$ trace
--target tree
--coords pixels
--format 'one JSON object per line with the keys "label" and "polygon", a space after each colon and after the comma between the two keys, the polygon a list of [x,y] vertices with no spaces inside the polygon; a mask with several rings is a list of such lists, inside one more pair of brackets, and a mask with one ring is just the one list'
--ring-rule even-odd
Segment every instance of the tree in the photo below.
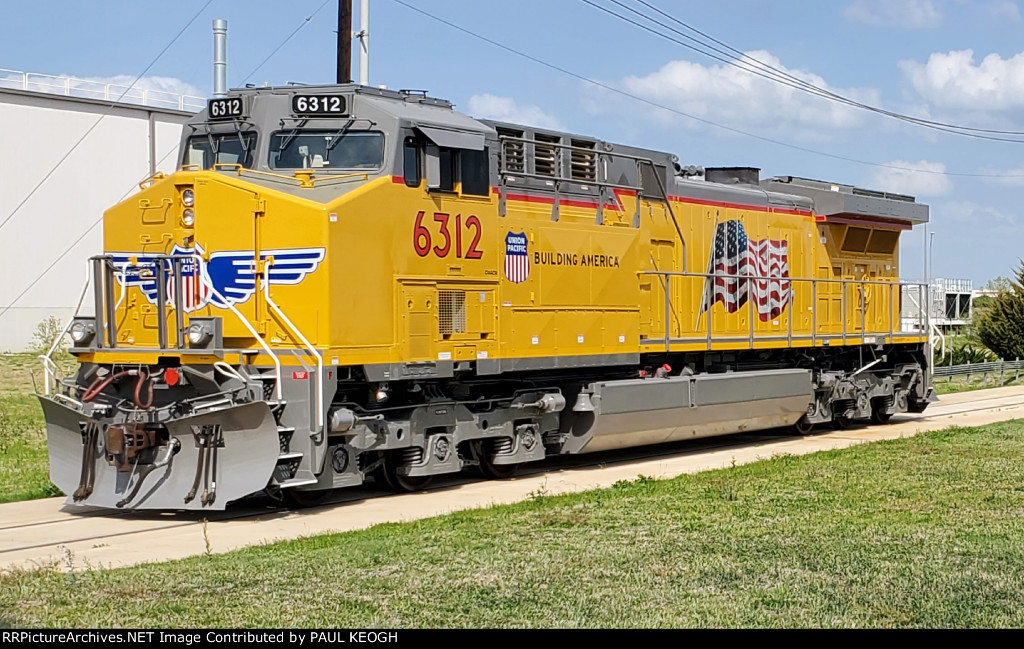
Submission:
{"label": "tree", "polygon": [[1012,291],[1014,284],[1012,280],[1004,276],[999,276],[988,281],[981,289],[985,291],[994,291],[998,292],[1003,291]]}
{"label": "tree", "polygon": [[1024,358],[1024,260],[1021,260],[1015,272],[1015,281],[1009,281],[1009,286],[1001,290],[988,307],[977,313],[977,333],[983,344],[1004,360]]}

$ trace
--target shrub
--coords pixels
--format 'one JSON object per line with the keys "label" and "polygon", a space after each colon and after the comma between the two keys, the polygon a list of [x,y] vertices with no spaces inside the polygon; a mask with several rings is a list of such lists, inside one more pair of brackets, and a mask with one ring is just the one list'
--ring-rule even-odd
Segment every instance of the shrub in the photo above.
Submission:
{"label": "shrub", "polygon": [[1008,289],[1000,291],[988,307],[977,314],[977,328],[978,336],[983,344],[1004,360],[1011,360],[1024,357],[1024,260],[1022,260],[1015,272],[1015,280]]}
{"label": "shrub", "polygon": [[[62,337],[65,323],[55,316],[49,316],[37,324],[33,337],[33,341],[30,350],[37,354],[43,354],[47,353],[57,339]],[[67,340],[61,340],[56,352],[63,352],[67,347]]]}

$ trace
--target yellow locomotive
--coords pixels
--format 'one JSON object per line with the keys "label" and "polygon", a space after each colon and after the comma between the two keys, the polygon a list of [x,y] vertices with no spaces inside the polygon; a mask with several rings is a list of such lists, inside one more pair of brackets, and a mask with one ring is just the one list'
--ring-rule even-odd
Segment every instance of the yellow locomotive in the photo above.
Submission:
{"label": "yellow locomotive", "polygon": [[417,489],[433,476],[473,468],[489,478],[507,477],[518,465],[546,457],[788,425],[805,432],[817,422],[881,421],[932,402],[926,321],[907,333],[900,324],[899,233],[927,220],[928,209],[910,197],[791,177],[761,180],[755,168],[680,168],[674,155],[543,129],[473,119],[422,93],[340,85],[239,89],[211,102],[183,128],[180,171],[147,179],[137,194],[105,212],[104,254],[91,259],[92,298],[68,326],[79,368],[75,376],[60,378],[47,360],[47,388],[41,399],[47,422],[52,481],[69,495],[69,503],[103,507],[166,509],[215,509],[260,491],[308,505],[336,488],[358,485],[371,477],[399,490]]}

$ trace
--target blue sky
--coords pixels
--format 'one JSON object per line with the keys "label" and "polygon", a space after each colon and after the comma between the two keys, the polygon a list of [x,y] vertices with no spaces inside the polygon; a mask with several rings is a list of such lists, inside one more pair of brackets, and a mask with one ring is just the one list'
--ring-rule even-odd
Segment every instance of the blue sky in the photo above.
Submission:
{"label": "blue sky", "polygon": [[[792,146],[767,142],[707,125],[597,87],[515,55],[433,21],[392,0],[371,0],[371,83],[428,90],[471,114],[561,127],[615,141],[673,151],[683,164],[759,166],[763,175],[795,175],[911,194],[932,207],[935,275],[972,278],[977,284],[1010,272],[1021,256],[1024,182],[1024,144],[990,141],[942,133],[846,107],[760,79],[631,26],[578,0],[404,0],[443,19],[583,76],[685,113]],[[1024,131],[1024,4],[1008,0],[845,0],[832,2],[752,0],[716,2],[646,1],[734,48],[830,90],[888,110],[976,128]],[[5,2],[0,29],[0,68],[91,78],[136,77],[207,0],[77,2],[53,0],[41,4]],[[216,0],[150,70],[143,84],[207,96],[212,89],[212,18],[229,20],[229,83],[331,82],[334,78],[335,0],[331,0],[250,79],[245,77],[324,1]],[[904,235],[903,276],[922,275],[922,232]],[[611,0],[591,1],[624,14]],[[863,164],[820,155],[807,150],[876,164]],[[637,0],[619,0],[640,10]]]}

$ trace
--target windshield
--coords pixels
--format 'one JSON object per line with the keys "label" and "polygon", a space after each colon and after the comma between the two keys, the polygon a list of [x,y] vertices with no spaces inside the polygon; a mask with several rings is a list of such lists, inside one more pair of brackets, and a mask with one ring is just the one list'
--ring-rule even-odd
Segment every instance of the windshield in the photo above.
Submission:
{"label": "windshield", "polygon": [[256,133],[249,131],[217,134],[197,135],[190,138],[182,165],[197,165],[204,169],[210,169],[216,164],[238,164],[246,168],[252,167],[256,142]]}
{"label": "windshield", "polygon": [[347,132],[343,129],[331,130],[294,130],[275,132],[271,137],[269,163],[271,168],[279,169],[318,168],[343,169],[377,169],[383,164],[384,138],[382,133],[362,131]]}

